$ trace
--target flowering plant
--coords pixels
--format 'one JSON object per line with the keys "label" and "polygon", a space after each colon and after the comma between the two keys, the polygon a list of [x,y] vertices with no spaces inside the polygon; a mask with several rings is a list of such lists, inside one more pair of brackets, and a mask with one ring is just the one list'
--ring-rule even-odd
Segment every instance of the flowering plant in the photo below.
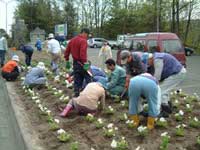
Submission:
{"label": "flowering plant", "polygon": [[176,113],[175,116],[176,121],[182,121],[183,119],[184,112],[181,110],[180,109],[179,113]]}
{"label": "flowering plant", "polygon": [[137,130],[139,134],[139,136],[145,137],[146,135],[147,137],[148,131],[148,130],[146,126],[142,126],[142,125],[138,127]]}
{"label": "flowering plant", "polygon": [[112,106],[108,106],[108,108],[106,108],[105,113],[109,115],[113,115],[115,111],[113,107],[112,109]]}
{"label": "flowering plant", "polygon": [[127,114],[125,113],[121,114],[119,117],[120,121],[126,121],[128,118]]}
{"label": "flowering plant", "polygon": [[95,123],[96,128],[98,128],[98,129],[103,127],[104,125],[104,123],[102,119],[100,117]]}
{"label": "flowering plant", "polygon": [[160,150],[167,150],[170,139],[170,135],[169,137],[168,132],[165,132],[161,134],[162,140],[162,142],[160,146]]}
{"label": "flowering plant", "polygon": [[129,105],[127,100],[124,100],[120,102],[122,107],[127,108],[128,108]]}
{"label": "flowering plant", "polygon": [[197,139],[197,143],[200,147],[200,136],[198,136]]}
{"label": "flowering plant", "polygon": [[68,142],[71,138],[71,134],[66,133],[66,131],[62,129],[58,129],[60,130],[57,130],[57,135],[58,133],[57,139],[58,137],[59,141],[64,142]]}
{"label": "flowering plant", "polygon": [[109,123],[105,129],[105,127],[103,128],[104,132],[104,136],[108,137],[112,137],[115,136],[115,131],[119,129],[118,128],[113,126],[115,125],[111,123],[110,124]]}
{"label": "flowering plant", "polygon": [[77,141],[75,142],[73,142],[70,146],[70,150],[78,150],[79,144]]}
{"label": "flowering plant", "polygon": [[59,125],[58,125],[60,121],[58,119],[54,119],[54,121],[53,122],[49,122],[50,128],[50,130],[54,131],[58,129],[59,129]]}
{"label": "flowering plant", "polygon": [[127,120],[126,123],[128,126],[128,128],[134,128],[135,126],[134,125],[134,121],[132,120]]}
{"label": "flowering plant", "polygon": [[176,126],[176,131],[175,132],[176,136],[184,136],[184,129],[186,126],[187,125],[184,124]]}
{"label": "flowering plant", "polygon": [[128,149],[128,143],[125,139],[125,137],[120,137],[122,138],[118,141],[117,142],[114,138],[111,143],[111,148],[119,150],[124,150]]}
{"label": "flowering plant", "polygon": [[94,115],[93,115],[89,113],[88,113],[86,117],[86,120],[89,122],[94,122],[95,120],[95,119]]}
{"label": "flowering plant", "polygon": [[189,121],[189,126],[195,128],[200,128],[200,122],[198,118],[196,117],[195,116],[192,120],[191,117]]}
{"label": "flowering plant", "polygon": [[186,111],[188,112],[192,112],[192,106],[190,104],[186,104]]}
{"label": "flowering plant", "polygon": [[159,127],[163,127],[166,128],[168,124],[166,119],[162,117],[160,118],[156,121],[156,125]]}

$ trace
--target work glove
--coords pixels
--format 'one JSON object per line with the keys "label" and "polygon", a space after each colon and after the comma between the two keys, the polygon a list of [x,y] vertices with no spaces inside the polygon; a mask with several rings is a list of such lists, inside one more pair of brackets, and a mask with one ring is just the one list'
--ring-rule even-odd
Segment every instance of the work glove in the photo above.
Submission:
{"label": "work glove", "polygon": [[70,70],[69,69],[71,68],[71,64],[68,60],[66,63],[66,69]]}
{"label": "work glove", "polygon": [[90,64],[91,63],[88,62],[84,63],[83,68],[86,72],[87,71],[90,69]]}

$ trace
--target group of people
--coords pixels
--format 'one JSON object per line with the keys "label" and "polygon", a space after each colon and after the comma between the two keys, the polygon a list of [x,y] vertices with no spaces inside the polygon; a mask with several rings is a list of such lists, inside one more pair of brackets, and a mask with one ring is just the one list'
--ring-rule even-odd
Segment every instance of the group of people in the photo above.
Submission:
{"label": "group of people", "polygon": [[[125,50],[120,52],[121,65],[119,66],[112,58],[112,53],[108,51],[106,55],[102,53],[106,50],[102,48],[98,56],[104,55],[103,60],[106,67],[102,69],[93,65],[88,61],[87,54],[87,40],[89,33],[89,29],[83,28],[80,34],[70,40],[64,53],[64,57],[66,61],[66,69],[70,69],[72,67],[68,57],[72,54],[73,64],[73,74],[72,72],[74,83],[74,96],[60,114],[63,117],[67,116],[71,110],[75,109],[80,113],[96,113],[98,109],[102,110],[105,106],[105,97],[107,93],[120,96],[127,96],[129,100],[129,111],[130,117],[133,121],[133,124],[136,128],[140,122],[138,114],[142,111],[142,100],[148,102],[148,112],[147,125],[148,129],[153,129],[154,127],[155,118],[158,117],[163,110],[170,113],[169,105],[170,101],[169,92],[180,84],[184,79],[187,70],[182,65],[174,56],[166,53],[153,53],[133,52]],[[37,66],[29,70],[25,78],[24,83],[26,85],[33,86],[43,84],[45,84],[47,80],[44,74],[45,67],[43,62],[39,62]],[[59,70],[58,61],[60,61],[61,55],[60,56],[61,51],[59,43],[54,38],[53,34],[49,34],[48,49],[52,56],[52,60],[51,64],[53,72],[57,75],[59,74]],[[2,71],[2,75],[4,78],[11,69],[11,68],[7,66],[12,66],[17,73],[20,70],[16,67],[19,60],[18,56],[13,56],[12,60],[3,66]],[[105,68],[106,72],[104,72]]]}

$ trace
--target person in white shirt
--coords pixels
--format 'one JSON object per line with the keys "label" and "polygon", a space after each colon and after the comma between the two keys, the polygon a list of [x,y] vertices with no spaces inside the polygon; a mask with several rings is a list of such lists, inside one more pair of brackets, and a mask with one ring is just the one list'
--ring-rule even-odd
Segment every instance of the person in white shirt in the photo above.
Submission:
{"label": "person in white shirt", "polygon": [[50,33],[48,37],[48,53],[49,51],[52,57],[51,65],[52,69],[52,70],[56,76],[57,75],[59,74],[59,69],[58,64],[61,58],[61,47],[59,43],[55,38],[54,40],[54,36],[53,33]]}
{"label": "person in white shirt", "polygon": [[0,63],[1,67],[3,67],[5,59],[5,54],[8,49],[7,42],[6,38],[2,35],[0,33]]}
{"label": "person in white shirt", "polygon": [[101,48],[99,52],[99,56],[101,63],[101,67],[104,71],[106,69],[105,62],[107,59],[112,58],[112,53],[111,48],[108,44],[108,42],[105,42],[103,46]]}

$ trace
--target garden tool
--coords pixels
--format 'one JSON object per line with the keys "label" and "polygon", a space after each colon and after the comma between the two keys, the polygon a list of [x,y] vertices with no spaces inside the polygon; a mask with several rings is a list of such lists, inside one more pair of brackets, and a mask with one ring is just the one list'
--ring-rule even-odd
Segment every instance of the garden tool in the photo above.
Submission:
{"label": "garden tool", "polygon": [[60,113],[61,118],[62,117],[66,117],[73,108],[74,107],[70,104],[67,104],[67,105],[62,112],[63,113]]}
{"label": "garden tool", "polygon": [[139,116],[137,115],[131,115],[130,117],[132,121],[133,119],[133,123],[134,127],[138,127],[140,120],[139,121]]}
{"label": "garden tool", "polygon": [[150,130],[154,129],[155,118],[151,117],[148,117],[147,122],[147,128]]}

